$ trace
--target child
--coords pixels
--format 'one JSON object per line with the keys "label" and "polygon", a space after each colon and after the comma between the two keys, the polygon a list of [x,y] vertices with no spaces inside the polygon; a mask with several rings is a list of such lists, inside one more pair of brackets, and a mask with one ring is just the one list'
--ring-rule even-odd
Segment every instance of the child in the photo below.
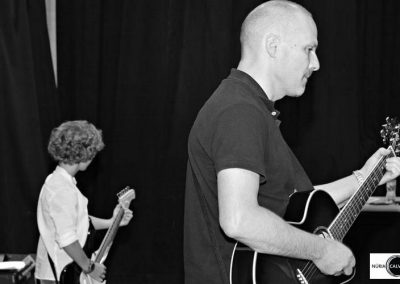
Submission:
{"label": "child", "polygon": [[[80,171],[85,171],[97,153],[103,149],[102,132],[92,124],[86,121],[76,121],[68,121],[53,129],[49,140],[48,151],[52,157],[58,164],[54,172],[47,177],[40,193],[37,210],[37,219],[40,235],[37,251],[36,268],[35,277],[43,284],[56,283],[55,276],[59,279],[62,269],[69,263],[73,261],[88,275],[101,283],[105,278],[107,268],[102,264],[93,262],[85,253],[82,248],[86,242],[90,221],[96,230],[109,228],[118,211],[119,205],[114,210],[112,219],[103,219],[89,216],[87,206],[88,200],[77,188],[74,176]],[[125,213],[120,226],[128,225],[132,217],[132,211],[125,208]]]}

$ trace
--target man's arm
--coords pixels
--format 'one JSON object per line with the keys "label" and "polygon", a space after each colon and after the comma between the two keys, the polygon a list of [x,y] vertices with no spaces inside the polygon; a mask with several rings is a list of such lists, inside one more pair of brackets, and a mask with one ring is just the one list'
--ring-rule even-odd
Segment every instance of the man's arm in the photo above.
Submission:
{"label": "man's arm", "polygon": [[355,261],[354,257],[350,250],[342,244],[334,240],[326,239],[320,237],[296,228],[288,224],[281,218],[266,208],[259,206],[257,199],[259,187],[259,174],[247,170],[235,168],[222,170],[218,174],[218,188],[219,218],[221,227],[226,235],[239,241],[245,244],[258,252],[311,260],[317,265],[322,272],[329,274],[339,273],[342,271],[347,274],[351,274]]}
{"label": "man's arm", "polygon": [[[325,191],[331,195],[331,196],[339,206],[343,205],[353,194],[359,187],[360,185],[357,179],[354,175],[351,175],[346,177],[330,183],[316,186],[314,187]],[[380,185],[384,184],[389,181],[392,180],[398,176],[400,172],[400,158],[396,157],[386,159],[386,165],[385,163],[386,172],[382,178],[379,184]],[[378,162],[381,157],[389,154],[390,152],[388,149],[380,148],[368,159],[364,165],[359,171],[364,180],[366,179],[368,175],[373,169]]]}
{"label": "man's arm", "polygon": [[360,185],[357,179],[354,175],[349,175],[351,176],[348,176],[333,182],[321,185],[314,186],[315,188],[323,190],[327,192],[334,200],[336,204],[340,207],[342,207],[346,202],[353,194]]}

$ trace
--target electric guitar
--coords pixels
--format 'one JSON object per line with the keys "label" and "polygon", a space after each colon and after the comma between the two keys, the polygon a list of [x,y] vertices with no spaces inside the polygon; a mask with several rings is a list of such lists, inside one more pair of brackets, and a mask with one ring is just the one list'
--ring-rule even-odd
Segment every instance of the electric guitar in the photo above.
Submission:
{"label": "electric guitar", "polygon": [[[378,185],[385,172],[385,162],[388,157],[396,156],[395,151],[398,151],[399,137],[399,125],[392,126],[394,121],[387,118],[381,136],[392,144],[388,148],[391,152],[385,157],[381,157],[364,181],[340,211],[335,202],[327,192],[318,189],[306,192],[296,192],[291,195],[284,219],[289,223],[301,229],[324,237],[342,241],[348,231],[361,211],[363,207]],[[348,276],[344,275],[337,276],[325,275],[310,261],[259,253],[240,243],[236,243],[232,254],[230,268],[230,284],[291,284],[295,283],[306,284],[348,283],[355,275],[355,268],[353,274]]]}
{"label": "electric guitar", "polygon": [[[120,224],[124,215],[124,208],[128,208],[131,202],[135,197],[135,193],[134,189],[127,187],[121,191],[117,194],[118,198],[118,202],[121,206],[118,212],[111,225],[108,229],[106,233],[98,250],[97,250],[91,255],[91,259],[96,263],[103,263],[107,256],[117,232]],[[105,281],[99,282],[82,272],[82,268],[74,262],[72,262],[65,266],[61,273],[59,284],[96,284],[105,283]],[[92,242],[88,239],[85,244],[84,251],[87,251],[86,246]],[[89,231],[88,238],[92,235]]]}

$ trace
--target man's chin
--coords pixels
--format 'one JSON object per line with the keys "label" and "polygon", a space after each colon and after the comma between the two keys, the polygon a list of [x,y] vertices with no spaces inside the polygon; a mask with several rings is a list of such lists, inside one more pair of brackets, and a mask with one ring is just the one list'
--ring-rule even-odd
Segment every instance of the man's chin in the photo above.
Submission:
{"label": "man's chin", "polygon": [[303,95],[305,91],[305,87],[299,90],[297,90],[293,92],[288,96],[292,97],[299,97]]}
{"label": "man's chin", "polygon": [[295,96],[299,97],[303,95],[305,91],[307,82],[307,79],[305,82],[301,87],[302,88],[298,88],[300,89],[296,91],[298,92],[295,92],[298,94]]}

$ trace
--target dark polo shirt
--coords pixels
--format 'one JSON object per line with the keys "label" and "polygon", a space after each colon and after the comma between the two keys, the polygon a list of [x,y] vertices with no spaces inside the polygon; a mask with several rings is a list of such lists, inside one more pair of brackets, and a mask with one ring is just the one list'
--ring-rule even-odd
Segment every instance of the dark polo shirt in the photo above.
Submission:
{"label": "dark polo shirt", "polygon": [[240,168],[250,170],[260,175],[260,183],[258,199],[260,205],[282,216],[286,209],[289,195],[295,190],[300,191],[312,189],[312,185],[300,164],[284,140],[279,129],[278,111],[274,107],[274,103],[270,101],[262,89],[249,75],[233,68],[230,75],[219,86],[200,111],[194,123],[189,136],[188,145],[188,158],[185,199],[184,234],[184,249],[185,283],[203,283],[212,284],[229,283],[229,272],[230,260],[235,241],[224,234],[219,224],[217,178],[218,171],[229,168]]}

